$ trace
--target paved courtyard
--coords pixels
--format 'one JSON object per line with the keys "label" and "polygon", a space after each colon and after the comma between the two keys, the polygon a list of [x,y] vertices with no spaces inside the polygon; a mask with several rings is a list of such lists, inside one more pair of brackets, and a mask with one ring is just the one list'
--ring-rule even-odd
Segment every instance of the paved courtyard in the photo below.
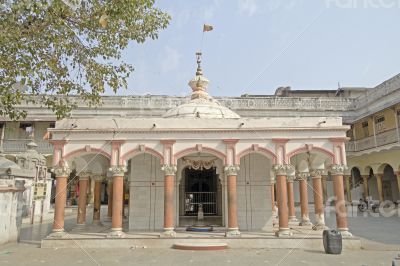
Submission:
{"label": "paved courtyard", "polygon": [[[41,238],[45,237],[51,229],[51,219],[40,225],[32,225],[24,224],[21,235],[21,244],[7,244],[0,247],[0,265],[55,265],[59,266],[66,265],[195,265],[391,265],[392,260],[400,253],[400,241],[397,233],[400,228],[399,217],[374,217],[370,215],[362,216],[349,218],[351,231],[356,235],[362,237],[363,249],[355,251],[345,251],[340,255],[326,255],[323,251],[294,249],[230,249],[222,251],[183,251],[171,249],[156,249],[144,246],[130,247],[118,249],[86,249],[82,248],[66,249],[57,248],[43,249],[39,248]],[[76,218],[75,214],[71,214],[66,217],[66,229],[72,228]],[[326,218],[328,226],[336,224],[334,215],[330,213]]]}

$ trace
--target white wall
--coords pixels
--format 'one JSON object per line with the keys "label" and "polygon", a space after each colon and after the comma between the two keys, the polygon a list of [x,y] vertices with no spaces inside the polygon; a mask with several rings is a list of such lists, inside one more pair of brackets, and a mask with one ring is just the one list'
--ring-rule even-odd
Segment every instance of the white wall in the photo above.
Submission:
{"label": "white wall", "polygon": [[271,178],[270,174],[271,168],[271,161],[264,156],[259,154],[254,153],[243,157],[240,162],[240,171],[237,180],[237,193],[238,197],[237,201],[238,209],[238,221],[240,230],[261,230],[266,227],[267,224],[271,217]]}

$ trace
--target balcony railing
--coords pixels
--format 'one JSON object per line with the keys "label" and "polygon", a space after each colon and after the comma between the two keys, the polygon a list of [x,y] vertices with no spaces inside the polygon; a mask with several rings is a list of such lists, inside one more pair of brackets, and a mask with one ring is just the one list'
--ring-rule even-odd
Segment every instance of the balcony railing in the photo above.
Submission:
{"label": "balcony railing", "polygon": [[[3,148],[5,153],[15,153],[22,152],[26,151],[26,144],[32,141],[31,139],[7,139],[3,140]],[[38,146],[37,151],[42,154],[52,154],[53,152],[53,145],[48,142],[49,141],[43,140],[35,140],[35,142]]]}
{"label": "balcony railing", "polygon": [[394,129],[388,130],[384,132],[376,134],[376,136],[372,136],[362,139],[354,141],[349,141],[346,145],[346,151],[349,152],[355,152],[362,151],[394,143],[399,142],[399,138],[397,129],[396,128]]}

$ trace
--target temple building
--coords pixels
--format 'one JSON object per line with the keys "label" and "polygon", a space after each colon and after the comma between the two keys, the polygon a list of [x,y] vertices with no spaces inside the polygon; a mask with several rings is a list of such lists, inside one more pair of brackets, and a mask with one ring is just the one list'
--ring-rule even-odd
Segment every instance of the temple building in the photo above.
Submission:
{"label": "temple building", "polygon": [[[60,120],[49,131],[51,136],[50,141],[54,146],[53,163],[56,180],[54,237],[62,237],[64,233],[64,208],[66,204],[67,181],[72,171],[79,180],[79,191],[86,191],[89,179],[94,180],[94,212],[93,223],[99,224],[101,183],[107,178],[109,189],[109,212],[112,223],[109,237],[123,237],[124,193],[129,190],[129,215],[127,231],[163,231],[161,236],[174,237],[176,228],[190,226],[201,205],[204,214],[204,219],[207,224],[226,228],[226,236],[239,236],[242,230],[249,231],[266,230],[272,217],[276,198],[279,216],[279,228],[276,232],[276,236],[291,235],[289,221],[309,226],[313,223],[316,229],[324,229],[324,210],[322,176],[329,172],[337,201],[337,228],[346,236],[350,236],[347,225],[343,178],[347,163],[345,151],[346,133],[349,129],[339,116],[320,116],[296,117],[291,116],[267,117],[242,117],[210,96],[207,91],[209,80],[203,76],[201,65],[201,55],[198,54],[196,76],[189,82],[192,92],[190,100],[170,109],[158,117],[100,117],[96,119],[80,117]],[[78,200],[78,226],[85,226],[87,199],[85,195]],[[300,190],[301,215],[296,219],[294,196],[294,180],[299,183]],[[315,217],[309,217],[308,207],[309,197],[307,190],[313,192],[311,197],[315,207]]]}
{"label": "temple building", "polygon": [[[293,90],[289,87],[278,88],[274,96],[244,94],[240,97],[212,97],[208,92],[209,81],[203,74],[201,67],[201,54],[197,54],[197,70],[189,85],[192,91],[190,97],[156,96],[103,96],[101,107],[87,108],[78,97],[70,97],[78,105],[69,118],[57,121],[50,111],[31,103],[20,106],[29,112],[26,120],[14,122],[3,118],[0,142],[8,159],[16,162],[20,153],[25,151],[25,145],[33,139],[38,145],[37,150],[46,156],[47,167],[52,170],[55,216],[52,237],[65,237],[64,218],[65,206],[78,205],[76,229],[83,231],[90,226],[102,226],[101,204],[108,204],[106,218],[111,224],[111,230],[107,233],[109,237],[123,237],[126,233],[138,231],[160,232],[162,237],[174,237],[176,230],[195,224],[200,208],[204,214],[204,222],[215,227],[225,228],[227,237],[236,237],[245,231],[271,231],[271,221],[278,211],[278,226],[275,230],[276,237],[291,235],[290,224],[295,224],[319,230],[325,227],[324,209],[328,205],[334,205],[338,214],[336,227],[345,236],[351,236],[346,217],[346,203],[365,197],[381,202],[388,200],[395,202],[400,199],[400,136],[399,132],[400,112],[400,74],[373,88],[340,88],[336,90]],[[93,223],[86,222],[88,208],[93,208]]]}

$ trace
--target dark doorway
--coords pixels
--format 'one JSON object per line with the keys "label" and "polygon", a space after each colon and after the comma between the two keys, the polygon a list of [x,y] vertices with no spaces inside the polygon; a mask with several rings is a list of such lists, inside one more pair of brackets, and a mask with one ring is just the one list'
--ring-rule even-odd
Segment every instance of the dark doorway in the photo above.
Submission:
{"label": "dark doorway", "polygon": [[209,216],[217,215],[217,179],[216,168],[212,167],[214,168],[198,170],[186,168],[184,171],[185,183],[185,216],[196,216],[198,212],[199,205],[201,204],[203,208],[204,215]]}

